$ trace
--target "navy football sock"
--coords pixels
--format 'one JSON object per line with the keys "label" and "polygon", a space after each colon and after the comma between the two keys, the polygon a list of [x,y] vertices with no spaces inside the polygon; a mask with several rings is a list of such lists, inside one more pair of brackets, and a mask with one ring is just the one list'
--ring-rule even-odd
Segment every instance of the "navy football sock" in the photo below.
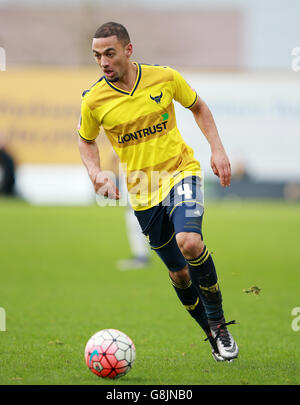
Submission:
{"label": "navy football sock", "polygon": [[190,280],[186,285],[176,283],[170,276],[173,287],[178,297],[190,315],[194,318],[204,331],[207,335],[210,331],[208,320],[205,309],[202,304],[201,297],[200,299],[196,289]]}
{"label": "navy football sock", "polygon": [[222,297],[221,292],[219,288],[217,276],[213,260],[206,246],[204,246],[204,250],[198,258],[190,259],[186,259],[188,263],[191,280],[202,300],[203,305],[205,309],[208,319],[218,319],[222,318],[223,314],[222,302]]}

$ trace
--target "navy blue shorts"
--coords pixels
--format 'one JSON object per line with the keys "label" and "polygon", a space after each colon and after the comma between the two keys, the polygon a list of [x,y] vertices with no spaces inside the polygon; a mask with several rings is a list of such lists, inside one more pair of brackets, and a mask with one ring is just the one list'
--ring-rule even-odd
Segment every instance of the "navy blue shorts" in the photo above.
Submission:
{"label": "navy blue shorts", "polygon": [[171,189],[167,197],[157,205],[146,210],[138,211],[134,211],[140,225],[143,233],[148,239],[151,249],[155,250],[170,271],[178,271],[183,269],[187,263],[177,244],[175,234],[182,232],[193,232],[198,233],[202,236],[202,222],[204,210],[204,202],[201,177],[195,176],[190,176],[183,179]]}

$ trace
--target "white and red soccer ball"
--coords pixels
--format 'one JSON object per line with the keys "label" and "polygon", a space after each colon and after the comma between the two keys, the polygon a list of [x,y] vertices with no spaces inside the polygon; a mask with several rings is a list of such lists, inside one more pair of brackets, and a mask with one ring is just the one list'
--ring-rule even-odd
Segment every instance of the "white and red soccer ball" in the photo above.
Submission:
{"label": "white and red soccer ball", "polygon": [[88,367],[93,373],[100,377],[113,379],[121,377],[128,373],[131,369],[136,357],[136,350],[133,342],[127,335],[120,331],[115,329],[104,329],[94,334],[87,343],[85,349],[85,360]]}

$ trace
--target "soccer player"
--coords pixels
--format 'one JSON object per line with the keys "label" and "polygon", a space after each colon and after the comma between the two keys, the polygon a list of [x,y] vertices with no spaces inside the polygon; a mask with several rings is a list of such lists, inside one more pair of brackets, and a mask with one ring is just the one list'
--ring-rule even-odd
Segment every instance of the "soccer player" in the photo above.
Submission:
{"label": "soccer player", "polygon": [[194,152],[184,141],[177,129],[173,100],[179,102],[182,106],[191,110],[195,120],[211,147],[211,166],[214,173],[219,177],[221,186],[226,187],[230,186],[231,172],[230,163],[221,141],[212,115],[207,105],[176,70],[166,66],[140,64],[131,60],[133,48],[126,28],[119,23],[107,22],[97,29],[92,42],[92,51],[97,62],[104,74],[90,89],[83,92],[79,130],[78,144],[80,153],[94,187],[95,192],[109,198],[119,200],[120,193],[113,181],[101,171],[99,151],[95,141],[101,125],[118,156],[125,172],[130,201],[143,233],[147,238],[151,247],[159,256],[168,268],[170,279],[179,299],[190,314],[203,329],[211,346],[213,356],[216,361],[230,361],[238,356],[238,347],[227,327],[236,321],[226,322],[223,311],[222,298],[216,271],[212,257],[204,242],[202,231],[203,208],[202,176],[200,164],[194,157]]}

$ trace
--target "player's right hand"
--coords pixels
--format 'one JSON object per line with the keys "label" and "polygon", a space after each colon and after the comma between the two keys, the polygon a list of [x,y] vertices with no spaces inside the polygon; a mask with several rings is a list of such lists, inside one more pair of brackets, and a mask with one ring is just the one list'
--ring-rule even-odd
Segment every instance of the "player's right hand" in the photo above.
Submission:
{"label": "player's right hand", "polygon": [[225,150],[222,148],[213,151],[211,157],[211,166],[214,173],[214,174],[220,178],[220,183],[222,187],[226,187],[230,186],[231,176],[231,167],[230,162],[226,154]]}
{"label": "player's right hand", "polygon": [[111,199],[119,200],[120,197],[118,189],[114,183],[108,176],[101,172],[98,172],[95,176],[93,180],[92,179],[93,183],[96,194],[98,194]]}

